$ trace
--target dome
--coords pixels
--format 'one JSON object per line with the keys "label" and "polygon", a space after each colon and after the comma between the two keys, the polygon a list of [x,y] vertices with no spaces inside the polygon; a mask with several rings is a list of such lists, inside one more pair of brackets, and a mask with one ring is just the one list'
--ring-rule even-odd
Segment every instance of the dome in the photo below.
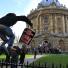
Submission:
{"label": "dome", "polygon": [[55,5],[58,7],[62,7],[64,5],[60,4],[61,3],[57,0],[43,0],[38,4],[38,8],[42,7],[46,7],[54,4]]}

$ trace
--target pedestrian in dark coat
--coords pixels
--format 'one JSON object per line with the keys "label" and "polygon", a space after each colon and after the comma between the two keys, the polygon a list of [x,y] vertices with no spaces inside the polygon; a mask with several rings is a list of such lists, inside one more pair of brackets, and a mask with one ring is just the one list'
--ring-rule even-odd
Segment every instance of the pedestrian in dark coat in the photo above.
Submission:
{"label": "pedestrian in dark coat", "polygon": [[26,53],[26,47],[24,45],[21,49],[20,58],[20,64],[23,64],[24,62],[25,57]]}

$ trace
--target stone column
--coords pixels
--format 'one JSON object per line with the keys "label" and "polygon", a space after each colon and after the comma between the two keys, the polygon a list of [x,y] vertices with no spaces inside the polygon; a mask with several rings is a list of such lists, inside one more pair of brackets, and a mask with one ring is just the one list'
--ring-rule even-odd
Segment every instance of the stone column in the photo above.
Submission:
{"label": "stone column", "polygon": [[55,33],[58,33],[58,30],[57,27],[58,29],[57,24],[57,18],[55,14]]}
{"label": "stone column", "polygon": [[67,22],[68,24],[67,15],[66,17],[66,28],[65,26],[66,30],[67,34],[68,32],[68,26]]}
{"label": "stone column", "polygon": [[64,34],[65,32],[65,26],[64,15],[62,17],[62,24],[63,28],[62,26],[63,32]]}
{"label": "stone column", "polygon": [[37,28],[39,33],[40,29],[40,17],[41,11],[39,11],[37,18],[38,27]]}
{"label": "stone column", "polygon": [[52,15],[50,15],[50,19],[49,30],[52,34],[53,32],[53,24]]}
{"label": "stone column", "polygon": [[42,31],[43,26],[42,23],[43,25],[42,21],[41,16],[40,14],[39,20],[40,32]]}

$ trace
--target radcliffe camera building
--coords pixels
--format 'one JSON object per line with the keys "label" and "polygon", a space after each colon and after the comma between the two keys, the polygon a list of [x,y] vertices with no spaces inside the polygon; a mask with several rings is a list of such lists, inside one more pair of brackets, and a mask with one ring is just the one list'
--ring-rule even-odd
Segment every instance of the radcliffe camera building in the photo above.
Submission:
{"label": "radcliffe camera building", "polygon": [[40,45],[40,43],[41,45],[43,41],[46,41],[51,44],[52,47],[59,47],[62,49],[60,50],[67,51],[68,49],[68,9],[64,6],[61,4],[60,4],[58,0],[42,0],[38,5],[36,9],[31,11],[29,15],[28,16],[28,17],[31,21],[33,24],[33,28],[36,33],[33,39],[32,40],[31,44],[29,44],[33,47],[36,47]]}

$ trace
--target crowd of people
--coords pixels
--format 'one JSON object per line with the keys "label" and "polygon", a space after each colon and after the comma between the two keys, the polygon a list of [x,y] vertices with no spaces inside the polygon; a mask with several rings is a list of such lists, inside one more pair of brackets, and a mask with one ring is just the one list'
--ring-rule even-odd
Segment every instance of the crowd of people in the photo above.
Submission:
{"label": "crowd of people", "polygon": [[27,53],[32,53],[37,52],[37,54],[43,54],[44,52],[44,54],[48,53],[57,54],[61,53],[61,51],[58,47],[54,47],[47,41],[45,41],[37,47],[31,48],[27,48]]}
{"label": "crowd of people", "polygon": [[61,53],[57,47],[53,47],[51,44],[46,41],[44,41],[42,45],[38,47],[39,53],[42,53],[40,54],[45,53],[51,53],[56,54]]}

